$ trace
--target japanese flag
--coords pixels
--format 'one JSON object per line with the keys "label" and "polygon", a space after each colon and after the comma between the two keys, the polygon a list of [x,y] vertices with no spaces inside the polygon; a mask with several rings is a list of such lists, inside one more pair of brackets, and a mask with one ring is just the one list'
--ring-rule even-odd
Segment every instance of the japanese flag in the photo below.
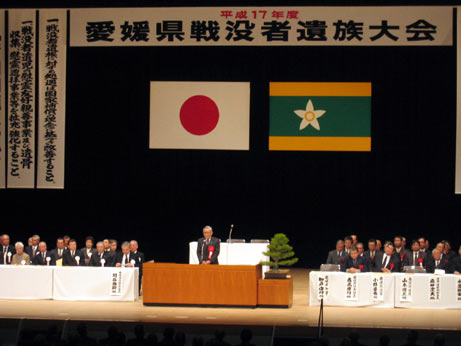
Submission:
{"label": "japanese flag", "polygon": [[231,150],[249,150],[249,118],[250,82],[150,82],[150,137],[149,148],[154,149],[208,149]]}

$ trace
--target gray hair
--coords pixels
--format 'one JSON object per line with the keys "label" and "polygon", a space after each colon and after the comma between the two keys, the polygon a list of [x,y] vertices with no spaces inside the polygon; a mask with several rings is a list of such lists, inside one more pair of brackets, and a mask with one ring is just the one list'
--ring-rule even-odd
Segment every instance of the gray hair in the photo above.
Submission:
{"label": "gray hair", "polygon": [[96,244],[96,246],[100,245],[103,246],[104,246],[104,245],[103,241],[98,241]]}
{"label": "gray hair", "polygon": [[339,239],[336,243],[336,245],[343,244],[344,244],[344,241],[340,239],[340,241]]}
{"label": "gray hair", "polygon": [[203,229],[207,229],[213,231],[212,227],[208,225],[207,225],[203,227]]}
{"label": "gray hair", "polygon": [[135,240],[131,240],[130,243],[132,242],[136,243],[137,246],[138,244],[139,243]]}
{"label": "gray hair", "polygon": [[124,241],[121,246],[122,248],[125,247],[129,247],[130,245],[131,244],[127,241]]}
{"label": "gray hair", "polygon": [[15,248],[22,247],[20,248],[24,248],[24,244],[21,242],[19,241],[15,243]]}
{"label": "gray hair", "polygon": [[433,253],[438,252],[440,255],[441,253],[441,251],[439,249],[435,248],[432,250],[432,254],[435,254]]}
{"label": "gray hair", "polygon": [[40,236],[36,234],[31,237],[33,240],[34,238],[37,239],[37,237],[40,241]]}

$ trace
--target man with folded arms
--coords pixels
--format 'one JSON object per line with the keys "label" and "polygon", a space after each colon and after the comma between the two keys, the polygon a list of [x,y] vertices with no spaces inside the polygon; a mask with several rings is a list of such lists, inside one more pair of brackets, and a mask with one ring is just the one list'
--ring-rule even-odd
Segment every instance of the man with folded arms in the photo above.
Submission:
{"label": "man with folded arms", "polygon": [[24,244],[21,242],[16,242],[15,247],[16,252],[13,256],[11,264],[14,265],[29,265],[30,263],[30,258],[28,254],[24,252]]}
{"label": "man with folded arms", "polygon": [[52,265],[52,266],[56,265],[56,258],[55,260],[54,254],[49,251],[47,251],[47,246],[46,242],[41,241],[38,245],[38,251],[32,261],[32,264],[37,265]]}
{"label": "man with folded arms", "polygon": [[369,239],[368,244],[368,250],[365,251],[363,255],[366,257],[369,263],[370,269],[374,267],[374,260],[377,254],[382,252],[377,250],[376,249],[376,240],[374,239]]}
{"label": "man with folded arms", "polygon": [[110,267],[111,263],[107,261],[108,256],[109,256],[108,252],[104,250],[104,243],[100,241],[96,245],[96,251],[91,257],[89,262],[89,266],[98,267]]}
{"label": "man with folded arms", "polygon": [[83,266],[85,265],[84,261],[83,254],[80,250],[77,249],[77,244],[75,239],[70,239],[68,244],[68,248],[63,255],[62,260],[63,258],[62,265],[65,266]]}
{"label": "man with folded arms", "polygon": [[121,248],[121,252],[117,254],[117,256],[115,262],[115,266],[118,267],[139,267],[139,262],[137,256],[130,251],[130,243],[126,241],[122,243]]}
{"label": "man with folded arms", "polygon": [[350,255],[346,258],[344,266],[344,271],[351,273],[365,272],[369,271],[368,267],[368,263],[365,257],[361,256],[359,256],[359,252],[357,248],[358,247],[353,246],[350,251]]}

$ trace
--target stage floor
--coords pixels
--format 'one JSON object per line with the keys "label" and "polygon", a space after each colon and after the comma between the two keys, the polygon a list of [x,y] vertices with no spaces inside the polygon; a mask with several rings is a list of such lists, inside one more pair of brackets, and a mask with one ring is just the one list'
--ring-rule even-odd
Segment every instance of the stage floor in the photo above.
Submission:
{"label": "stage floor", "polygon": [[[135,302],[76,302],[45,300],[0,300],[0,318],[15,319],[25,318],[30,319],[104,321],[160,323],[198,324],[267,326],[294,327],[316,327],[318,322],[319,307],[308,307],[309,290],[308,269],[292,269],[292,275],[294,279],[294,290],[293,305],[291,309],[275,308],[231,308],[175,307],[142,306],[142,298]],[[409,329],[420,329],[461,330],[461,310],[388,309],[378,308],[367,308],[325,307],[324,312],[324,327],[361,328]]]}

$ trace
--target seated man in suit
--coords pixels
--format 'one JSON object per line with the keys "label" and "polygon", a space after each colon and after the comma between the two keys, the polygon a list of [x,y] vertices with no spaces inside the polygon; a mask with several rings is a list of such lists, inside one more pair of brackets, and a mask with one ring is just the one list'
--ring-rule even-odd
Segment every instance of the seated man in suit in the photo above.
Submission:
{"label": "seated man in suit", "polygon": [[[8,234],[4,234],[1,236],[0,243],[2,244],[2,248],[0,251],[1,251],[5,254],[6,252],[6,254],[10,253],[11,255],[8,257],[12,258],[12,256],[16,253],[15,249],[10,243],[10,238]],[[8,264],[10,264],[9,262]]]}
{"label": "seated man in suit", "polygon": [[376,242],[378,242],[374,239],[369,239],[368,244],[368,250],[365,251],[363,255],[367,258],[370,266],[370,271],[374,266],[374,260],[377,254],[381,252],[376,249]]}
{"label": "seated man in suit", "polygon": [[446,259],[448,259],[449,262],[452,263],[453,258],[456,257],[457,253],[452,250],[451,249],[451,245],[449,241],[445,240],[443,242],[445,246],[444,249],[443,254]]}
{"label": "seated man in suit", "polygon": [[218,264],[218,258],[220,250],[220,243],[218,238],[213,237],[213,231],[211,226],[205,226],[202,231],[204,236],[198,240],[197,249],[197,255],[199,264]]}
{"label": "seated man in suit", "polygon": [[344,241],[340,239],[336,243],[336,249],[329,252],[327,257],[326,264],[335,264],[343,266],[345,260],[346,254],[344,250]]}
{"label": "seated man in suit", "polygon": [[99,267],[108,267],[112,266],[112,262],[108,261],[109,252],[104,250],[104,243],[100,241],[96,245],[96,251],[91,257],[88,265],[90,266]]}
{"label": "seated man in suit", "polygon": [[404,261],[403,259],[402,265],[403,267],[408,266],[418,266],[422,267],[423,266],[424,258],[426,254],[425,253],[420,251],[420,243],[416,240],[412,240],[411,243],[411,251],[407,251],[404,256]]}
{"label": "seated man in suit", "polygon": [[383,272],[387,273],[394,272],[400,272],[400,260],[399,256],[394,253],[394,244],[391,242],[387,242],[384,246],[384,252],[378,253],[375,258],[374,263],[374,267],[373,271],[378,272]]}
{"label": "seated man in suit", "polygon": [[399,256],[400,257],[400,261],[403,261],[404,256],[406,252],[406,250],[404,246],[403,245],[403,237],[401,236],[395,236],[394,239],[394,248],[395,254]]}
{"label": "seated man in suit", "polygon": [[460,275],[461,273],[461,246],[460,246],[458,251],[458,255],[455,256],[452,260],[452,272],[457,275]]}
{"label": "seated man in suit", "polygon": [[32,264],[37,265],[56,265],[56,258],[55,260],[54,254],[49,251],[47,251],[47,246],[46,242],[41,241],[38,245],[38,251],[32,261]]}
{"label": "seated man in suit", "polygon": [[85,266],[84,258],[83,257],[83,253],[79,250],[77,248],[77,244],[75,239],[70,239],[68,244],[68,248],[64,253],[62,259],[63,259],[62,264],[64,266]]}
{"label": "seated man in suit", "polygon": [[434,248],[432,252],[432,256],[426,256],[425,266],[427,274],[428,273],[434,273],[435,269],[438,269],[445,270],[446,273],[449,273],[451,269],[450,263],[447,258],[443,258],[441,252],[438,248]]}
{"label": "seated man in suit", "polygon": [[426,253],[426,249],[425,247],[426,241],[425,237],[420,237],[419,239],[418,237],[418,242],[420,246],[420,252],[424,253],[425,255]]}
{"label": "seated man in suit", "polygon": [[51,251],[56,259],[57,260],[61,259],[63,257],[65,250],[66,252],[64,241],[65,240],[61,237],[56,239],[56,248],[52,250]]}
{"label": "seated man in suit", "polygon": [[91,236],[87,236],[85,239],[85,247],[83,247],[80,251],[82,252],[85,265],[88,265],[89,262],[91,257],[96,251],[96,250],[94,247],[94,238]]}
{"label": "seated man in suit", "polygon": [[15,248],[16,252],[13,256],[11,264],[16,265],[29,265],[30,263],[30,258],[28,254],[24,252],[24,245],[22,242],[18,242],[15,244]]}
{"label": "seated man in suit", "polygon": [[121,248],[121,252],[117,254],[117,256],[115,262],[115,266],[118,267],[139,267],[139,265],[138,256],[137,256],[130,251],[130,243],[126,241],[122,243]]}
{"label": "seated man in suit", "polygon": [[350,251],[350,255],[346,257],[343,270],[350,273],[367,272],[369,271],[368,264],[366,258],[362,256],[359,256],[359,252],[357,248],[357,247],[352,246]]}
{"label": "seated man in suit", "polygon": [[33,261],[33,260],[35,256],[39,251],[38,247],[40,240],[40,236],[38,235],[34,235],[30,238],[32,238],[32,244],[26,247],[25,251]]}

